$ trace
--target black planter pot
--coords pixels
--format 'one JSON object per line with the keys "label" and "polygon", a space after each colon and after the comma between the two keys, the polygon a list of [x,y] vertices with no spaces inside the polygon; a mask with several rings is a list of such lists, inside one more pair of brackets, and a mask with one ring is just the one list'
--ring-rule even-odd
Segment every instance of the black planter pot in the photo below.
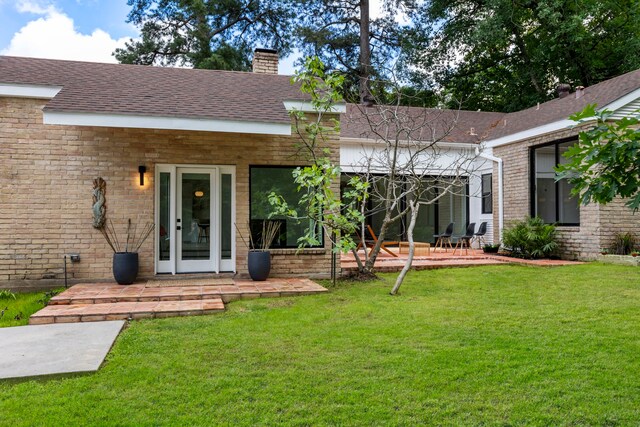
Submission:
{"label": "black planter pot", "polygon": [[113,272],[116,282],[121,285],[128,285],[133,283],[136,279],[138,272],[139,262],[138,253],[132,252],[118,252],[114,254],[113,261]]}
{"label": "black planter pot", "polygon": [[483,250],[484,253],[495,254],[496,254],[499,252],[500,246],[496,246],[498,247],[484,247]]}
{"label": "black planter pot", "polygon": [[271,263],[270,252],[266,251],[249,251],[248,256],[248,271],[251,278],[255,281],[264,281],[268,278],[270,271]]}

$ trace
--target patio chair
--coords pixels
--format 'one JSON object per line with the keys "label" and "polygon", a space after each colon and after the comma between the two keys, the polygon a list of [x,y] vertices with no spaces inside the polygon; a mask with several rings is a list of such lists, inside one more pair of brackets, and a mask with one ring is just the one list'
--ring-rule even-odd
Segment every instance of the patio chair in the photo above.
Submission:
{"label": "patio chair", "polygon": [[450,248],[453,248],[451,240],[452,234],[453,234],[454,222],[448,223],[448,225],[444,233],[433,235],[436,240],[435,248],[444,248],[445,250],[444,245],[448,244]]}
{"label": "patio chair", "polygon": [[[371,226],[367,224],[367,230],[371,239],[364,238],[364,242],[366,246],[365,251],[366,253],[366,248],[373,248],[378,241],[378,239]],[[386,246],[389,245],[398,245],[400,242],[390,241],[384,241],[381,246],[381,249],[389,254],[394,257],[398,257],[397,254],[389,250]],[[358,236],[359,240],[357,248],[358,251],[362,247],[363,239]]]}
{"label": "patio chair", "polygon": [[471,240],[474,236],[475,227],[475,223],[470,223],[467,228],[465,235],[457,237],[457,242],[453,253],[454,255],[459,247],[462,250],[463,247],[465,250],[465,255],[468,254],[468,250],[471,245]]}
{"label": "patio chair", "polygon": [[479,227],[478,232],[477,231],[474,235],[474,239],[478,242],[478,247],[482,249],[482,244],[486,243],[485,242],[484,237],[486,235],[487,229],[487,222],[482,222]]}

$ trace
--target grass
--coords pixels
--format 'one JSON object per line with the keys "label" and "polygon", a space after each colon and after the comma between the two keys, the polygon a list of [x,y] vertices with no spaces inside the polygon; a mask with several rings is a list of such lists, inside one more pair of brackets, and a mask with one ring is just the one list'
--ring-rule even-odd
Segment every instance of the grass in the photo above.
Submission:
{"label": "grass", "polygon": [[0,327],[20,326],[28,324],[28,320],[29,316],[44,307],[46,303],[52,295],[61,291],[60,290],[49,292],[25,293],[13,293],[14,298],[6,291],[0,293]]}
{"label": "grass", "polygon": [[0,425],[267,425],[279,423],[291,425],[638,425],[640,408],[640,268],[591,264],[548,269],[522,266],[498,266],[413,272],[409,275],[399,297],[388,297],[393,275],[386,275],[376,283],[343,283],[326,295],[233,302],[224,315],[133,322],[120,336],[104,367],[95,374],[77,377],[0,384]]}

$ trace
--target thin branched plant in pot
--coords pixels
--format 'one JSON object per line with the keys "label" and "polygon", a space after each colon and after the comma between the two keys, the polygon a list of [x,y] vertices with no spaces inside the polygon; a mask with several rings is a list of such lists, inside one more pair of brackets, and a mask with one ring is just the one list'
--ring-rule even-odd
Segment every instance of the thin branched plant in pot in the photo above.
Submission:
{"label": "thin branched plant in pot", "polygon": [[243,242],[248,249],[247,266],[250,277],[255,281],[264,281],[269,277],[271,266],[271,254],[269,250],[274,241],[279,234],[280,226],[280,221],[264,220],[261,225],[261,229],[258,234],[254,237],[249,223],[249,241],[245,240],[236,224],[236,228]]}
{"label": "thin branched plant in pot", "polygon": [[122,240],[119,238],[112,221],[105,221],[104,226],[98,229],[102,234],[114,253],[113,260],[113,270],[114,278],[118,284],[127,285],[134,283],[137,277],[139,266],[139,260],[138,251],[146,240],[154,230],[154,223],[147,222],[139,232],[136,226],[129,218],[127,222],[126,234]]}

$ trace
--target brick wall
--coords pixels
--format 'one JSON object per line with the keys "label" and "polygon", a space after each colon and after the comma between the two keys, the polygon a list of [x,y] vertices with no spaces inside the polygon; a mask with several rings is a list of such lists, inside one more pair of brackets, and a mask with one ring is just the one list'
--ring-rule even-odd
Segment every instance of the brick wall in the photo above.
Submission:
{"label": "brick wall", "polygon": [[[612,234],[627,231],[634,233],[640,237],[639,217],[632,214],[622,201],[618,200],[606,206],[594,204],[580,207],[580,227],[570,227],[562,226],[558,227],[561,255],[568,259],[595,259],[601,247],[607,247],[612,239]],[[494,155],[503,159],[504,175],[504,209],[505,227],[509,225],[510,221],[522,219],[531,213],[530,178],[530,147],[544,144],[577,135],[580,129],[576,128],[561,131],[498,147],[493,149]],[[497,202],[494,198],[494,219],[497,224]],[[494,234],[495,240],[499,237],[496,230]],[[497,175],[497,168],[493,171]]]}
{"label": "brick wall", "polygon": [[[0,286],[22,287],[61,284],[63,254],[79,252],[83,261],[69,265],[69,277],[76,280],[111,279],[112,253],[99,232],[92,228],[92,179],[101,176],[107,183],[107,217],[122,227],[128,217],[140,223],[154,220],[154,164],[168,163],[236,166],[236,222],[246,236],[249,208],[249,165],[296,165],[302,162],[295,155],[296,137],[201,132],[42,125],[43,100],[0,98],[0,241]],[[292,250],[274,251],[273,276],[293,275],[329,276],[331,255],[328,241],[326,248],[309,250],[297,255]],[[154,274],[154,239],[150,238],[140,250],[140,277],[148,277]],[[246,251],[240,238],[236,236],[238,274],[246,275]],[[338,158],[339,139],[335,136],[329,140],[335,162]],[[139,186],[138,165],[146,165],[145,186]]]}

